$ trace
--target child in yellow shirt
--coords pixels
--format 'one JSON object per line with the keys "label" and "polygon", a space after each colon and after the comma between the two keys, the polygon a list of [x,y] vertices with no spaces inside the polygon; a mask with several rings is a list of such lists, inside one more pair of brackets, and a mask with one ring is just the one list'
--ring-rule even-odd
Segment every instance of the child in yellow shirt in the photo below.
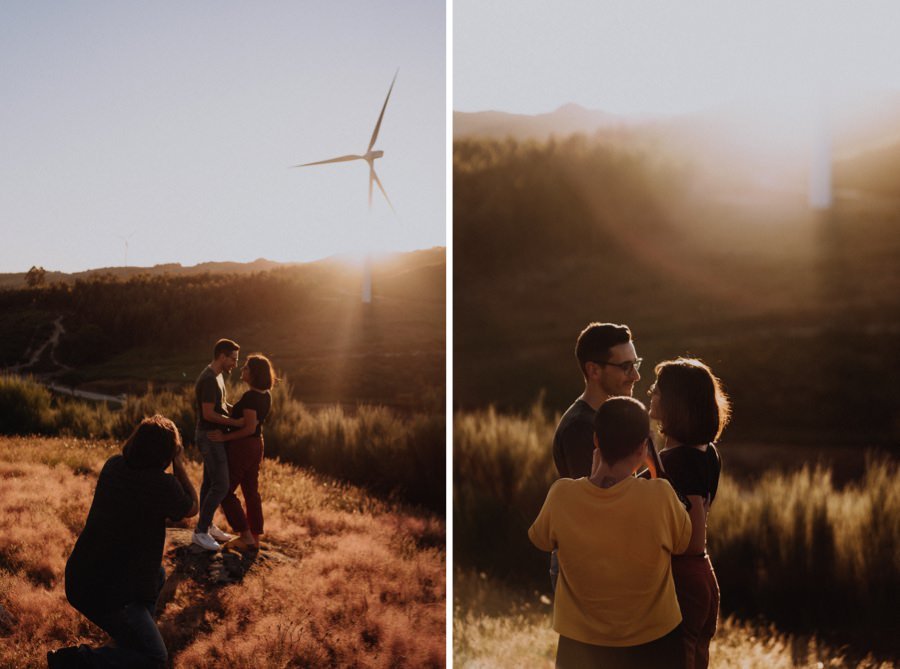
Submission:
{"label": "child in yellow shirt", "polygon": [[632,476],[648,455],[649,418],[643,403],[628,397],[612,397],[599,408],[594,421],[595,440],[594,465],[591,476],[578,479],[560,479],[554,483],[535,522],[529,530],[529,539],[543,551],[558,549],[560,574],[555,595],[553,627],[560,635],[556,666],[561,669],[573,667],[684,667],[679,625],[681,617],[671,573],[671,554],[685,551],[691,536],[691,519],[668,482],[661,479],[646,480]]}

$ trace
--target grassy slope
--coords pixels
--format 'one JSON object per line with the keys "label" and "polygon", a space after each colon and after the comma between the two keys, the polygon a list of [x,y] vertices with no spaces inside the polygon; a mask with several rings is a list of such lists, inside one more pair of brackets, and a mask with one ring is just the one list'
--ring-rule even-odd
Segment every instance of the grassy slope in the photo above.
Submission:
{"label": "grassy slope", "polygon": [[[445,637],[445,589],[444,522],[377,502],[356,489],[317,478],[304,471],[275,461],[265,462],[261,484],[267,528],[266,540],[293,561],[255,569],[242,583],[207,592],[189,580],[180,583],[160,615],[160,625],[176,666],[185,668],[227,666],[236,668],[298,666],[337,667],[444,667]],[[86,517],[99,468],[118,446],[74,440],[34,438],[0,438],[0,515],[11,529],[0,540],[0,666],[15,669],[43,667],[45,650],[74,643],[102,644],[105,636],[66,604],[62,582],[65,562]],[[191,464],[191,476],[199,482],[200,465]]]}

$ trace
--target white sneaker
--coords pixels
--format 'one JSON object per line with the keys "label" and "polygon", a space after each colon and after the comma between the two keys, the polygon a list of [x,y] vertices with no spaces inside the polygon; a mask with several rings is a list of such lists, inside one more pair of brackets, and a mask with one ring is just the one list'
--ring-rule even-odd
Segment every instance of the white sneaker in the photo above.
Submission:
{"label": "white sneaker", "polygon": [[216,541],[223,544],[228,541],[235,538],[235,536],[225,532],[219,528],[215,524],[211,524],[208,529],[208,534]]}
{"label": "white sneaker", "polygon": [[206,532],[202,533],[195,531],[192,535],[192,543],[206,550],[213,551],[218,551],[221,549],[221,545]]}

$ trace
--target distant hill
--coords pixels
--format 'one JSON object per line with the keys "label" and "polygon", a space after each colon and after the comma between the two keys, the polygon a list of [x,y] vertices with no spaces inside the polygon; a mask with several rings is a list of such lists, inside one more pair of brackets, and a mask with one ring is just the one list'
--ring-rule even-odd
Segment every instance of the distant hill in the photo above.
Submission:
{"label": "distant hill", "polygon": [[[97,268],[75,273],[65,273],[46,268],[45,281],[49,283],[54,281],[71,282],[100,275],[108,275],[121,280],[140,275],[188,275],[208,273],[233,273],[238,274],[259,272],[281,267],[292,267],[301,263],[280,263],[261,258],[248,263],[232,262],[206,262],[191,266],[184,266],[179,263],[158,264],[151,267],[130,266]],[[0,273],[0,289],[25,287],[25,272],[20,273]]]}
{"label": "distant hill", "polygon": [[571,103],[562,106],[553,112],[535,115],[516,114],[496,111],[475,112],[471,113],[455,111],[453,117],[455,139],[480,138],[507,139],[507,137],[519,140],[530,139],[545,140],[554,135],[562,137],[577,133],[592,134],[600,129],[607,129],[629,124],[625,119],[599,110],[590,110],[575,104]]}
{"label": "distant hill", "polygon": [[[725,198],[742,197],[749,193],[789,193],[802,196],[806,194],[814,119],[798,118],[796,110],[779,110],[758,99],[734,102],[691,113],[666,116],[622,116],[569,103],[550,113],[531,115],[492,111],[474,112],[454,112],[454,141],[505,140],[545,142],[552,138],[559,142],[574,135],[583,135],[586,140],[601,141],[611,147],[643,152],[661,159],[689,165],[702,180],[697,186],[705,190],[714,189]],[[900,149],[900,92],[889,92],[860,98],[831,112],[829,118],[837,187],[858,188],[884,195],[891,195],[900,190],[894,177]],[[856,170],[860,163],[874,174],[864,176],[865,186],[861,187]]]}

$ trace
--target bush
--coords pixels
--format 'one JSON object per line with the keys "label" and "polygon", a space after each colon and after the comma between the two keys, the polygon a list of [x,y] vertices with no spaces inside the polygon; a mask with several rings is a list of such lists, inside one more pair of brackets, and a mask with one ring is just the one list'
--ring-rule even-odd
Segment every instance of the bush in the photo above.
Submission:
{"label": "bush", "polygon": [[527,530],[541,508],[547,491],[557,475],[552,461],[551,444],[556,422],[546,415],[538,401],[528,416],[499,415],[493,408],[481,412],[457,413],[454,423],[454,490],[453,495],[454,517],[454,557],[457,563],[496,574],[515,581],[537,583],[546,576],[548,558],[533,547],[527,537]]}
{"label": "bush", "polygon": [[49,391],[29,377],[25,378],[12,375],[0,375],[0,433],[5,434],[20,435],[46,433],[52,428],[51,396]]}
{"label": "bush", "polygon": [[[273,390],[273,410],[264,430],[266,454],[300,466],[311,467],[323,474],[354,483],[380,495],[419,505],[443,515],[445,507],[445,421],[442,413],[404,415],[385,407],[359,406],[351,414],[336,405],[313,413],[292,397],[291,385],[284,380]],[[34,380],[4,375],[0,380],[0,434],[57,434],[75,437],[125,440],[144,417],[158,413],[171,418],[181,432],[185,445],[193,445],[196,418],[193,403],[193,389],[156,391],[151,385],[143,396],[128,396],[122,409],[113,409],[105,404],[53,397],[49,391]],[[235,384],[228,388],[229,398],[237,398],[242,393]],[[197,449],[188,449],[188,454],[199,460]]]}

